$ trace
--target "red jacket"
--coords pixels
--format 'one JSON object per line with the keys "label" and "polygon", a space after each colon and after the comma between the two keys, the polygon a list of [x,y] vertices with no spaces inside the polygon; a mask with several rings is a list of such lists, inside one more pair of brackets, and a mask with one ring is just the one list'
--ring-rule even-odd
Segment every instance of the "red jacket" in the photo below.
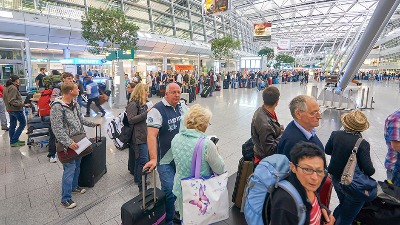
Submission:
{"label": "red jacket", "polygon": [[3,98],[4,87],[0,84],[0,98]]}

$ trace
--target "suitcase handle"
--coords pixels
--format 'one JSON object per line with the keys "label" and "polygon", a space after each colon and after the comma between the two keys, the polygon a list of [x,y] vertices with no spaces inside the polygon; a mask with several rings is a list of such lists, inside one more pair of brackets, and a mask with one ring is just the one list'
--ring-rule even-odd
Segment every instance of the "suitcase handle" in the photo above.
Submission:
{"label": "suitcase handle", "polygon": [[[146,196],[146,191],[145,184],[146,180],[145,179],[145,175],[149,173],[149,169],[151,168],[145,168],[142,172],[142,206],[144,211],[146,208],[146,200],[145,202]],[[156,201],[156,181],[155,174],[155,170],[154,168],[152,172],[153,180],[153,201],[155,205]]]}
{"label": "suitcase handle", "polygon": [[[95,126],[96,128],[95,127],[96,134],[95,139],[95,143],[101,142],[101,125],[97,125]],[[100,136],[98,136],[98,130],[99,128],[99,132]]]}

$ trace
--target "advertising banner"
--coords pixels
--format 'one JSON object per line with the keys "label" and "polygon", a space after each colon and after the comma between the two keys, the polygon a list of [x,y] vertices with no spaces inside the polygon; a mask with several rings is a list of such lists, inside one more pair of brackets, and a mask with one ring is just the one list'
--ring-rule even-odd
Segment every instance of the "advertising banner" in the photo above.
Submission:
{"label": "advertising banner", "polygon": [[217,13],[221,13],[225,12],[230,9],[231,0],[203,0],[203,13],[208,14],[206,15]]}
{"label": "advertising banner", "polygon": [[254,24],[253,40],[254,42],[259,41],[270,41],[271,39],[271,23],[260,23],[258,24]]}
{"label": "advertising banner", "polygon": [[176,64],[175,66],[175,70],[193,70],[194,68],[194,66],[192,65],[186,65],[180,64]]}
{"label": "advertising banner", "polygon": [[291,48],[291,44],[290,39],[279,39],[277,45],[278,43],[278,45],[277,49],[280,50],[290,50]]}

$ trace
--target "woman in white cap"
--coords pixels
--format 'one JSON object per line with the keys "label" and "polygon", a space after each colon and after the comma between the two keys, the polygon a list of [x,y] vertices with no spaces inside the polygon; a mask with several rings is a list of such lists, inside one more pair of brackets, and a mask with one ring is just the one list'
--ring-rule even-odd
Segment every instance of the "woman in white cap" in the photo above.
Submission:
{"label": "woman in white cap", "polygon": [[[336,219],[336,225],[350,225],[364,205],[365,200],[356,197],[347,191],[347,189],[340,183],[341,177],[347,162],[358,139],[362,137],[361,133],[369,128],[369,123],[365,115],[360,110],[354,110],[349,113],[342,114],[341,120],[344,130],[337,131],[333,131],[326,145],[325,150],[326,154],[331,155],[330,163],[328,167],[328,171],[332,177],[332,181],[340,203],[335,209],[333,214]],[[356,155],[357,160],[357,164],[361,171],[367,176],[371,176],[375,173],[375,169],[372,163],[370,155],[370,145],[364,138],[359,147]]]}

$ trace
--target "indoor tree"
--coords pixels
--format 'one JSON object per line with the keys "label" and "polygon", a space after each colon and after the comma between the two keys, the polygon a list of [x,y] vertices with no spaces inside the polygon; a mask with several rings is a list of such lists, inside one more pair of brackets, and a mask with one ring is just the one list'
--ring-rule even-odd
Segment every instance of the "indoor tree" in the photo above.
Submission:
{"label": "indoor tree", "polygon": [[241,44],[240,40],[236,39],[229,35],[223,37],[222,38],[214,39],[211,44],[211,49],[213,54],[213,58],[217,60],[226,60],[228,64],[228,69],[229,67],[229,62],[234,56],[233,52],[240,49]]}
{"label": "indoor tree", "polygon": [[119,49],[120,50],[126,50],[135,49],[138,38],[137,32],[140,28],[133,23],[128,21],[127,17],[121,9],[112,8],[104,9],[99,9],[90,7],[86,15],[84,15],[81,22],[82,26],[82,36],[84,40],[86,40],[89,46],[88,51],[93,54],[103,54],[106,52]]}
{"label": "indoor tree", "polygon": [[276,63],[274,64],[274,68],[276,68],[280,67],[282,63],[294,64],[293,63],[295,62],[295,58],[289,55],[285,54],[280,54],[275,57]]}
{"label": "indoor tree", "polygon": [[270,67],[271,65],[270,63],[274,56],[274,51],[273,49],[268,47],[264,47],[264,48],[259,51],[258,50],[258,55],[263,57],[264,58],[265,56],[266,62],[267,67]]}

